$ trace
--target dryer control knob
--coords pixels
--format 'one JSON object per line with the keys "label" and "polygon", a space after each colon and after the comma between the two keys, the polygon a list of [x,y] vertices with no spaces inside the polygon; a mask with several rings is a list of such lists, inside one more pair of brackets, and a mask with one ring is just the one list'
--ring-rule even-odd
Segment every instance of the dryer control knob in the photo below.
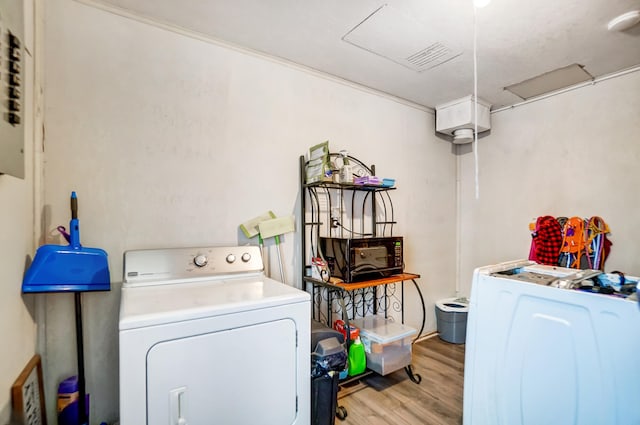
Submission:
{"label": "dryer control knob", "polygon": [[203,267],[208,264],[208,260],[206,256],[201,254],[199,254],[194,257],[193,262],[197,267]]}
{"label": "dryer control knob", "polygon": [[228,254],[226,258],[227,263],[231,264],[231,263],[235,262],[236,258],[234,254]]}
{"label": "dryer control knob", "polygon": [[251,259],[251,255],[249,253],[245,252],[246,253],[243,253],[241,257],[242,261],[246,263],[250,261]]}

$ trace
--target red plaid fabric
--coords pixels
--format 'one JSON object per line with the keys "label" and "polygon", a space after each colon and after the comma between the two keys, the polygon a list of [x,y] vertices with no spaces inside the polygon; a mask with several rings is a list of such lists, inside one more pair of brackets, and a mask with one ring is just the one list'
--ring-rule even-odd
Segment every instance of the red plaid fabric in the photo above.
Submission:
{"label": "red plaid fabric", "polygon": [[529,259],[541,264],[552,265],[558,265],[559,254],[562,246],[562,229],[558,221],[553,216],[543,216],[536,219],[536,228],[532,235],[532,242]]}

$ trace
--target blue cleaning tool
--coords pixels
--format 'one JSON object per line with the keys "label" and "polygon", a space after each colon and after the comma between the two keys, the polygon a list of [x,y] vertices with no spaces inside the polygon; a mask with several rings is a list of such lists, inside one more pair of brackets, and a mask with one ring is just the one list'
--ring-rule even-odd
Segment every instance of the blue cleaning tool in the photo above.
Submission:
{"label": "blue cleaning tool", "polygon": [[38,248],[34,260],[25,274],[22,285],[22,293],[62,292],[110,291],[110,278],[107,253],[103,249],[82,247],[80,240],[78,214],[78,202],[76,192],[71,193],[71,209],[72,217],[70,223],[69,245],[44,245]]}

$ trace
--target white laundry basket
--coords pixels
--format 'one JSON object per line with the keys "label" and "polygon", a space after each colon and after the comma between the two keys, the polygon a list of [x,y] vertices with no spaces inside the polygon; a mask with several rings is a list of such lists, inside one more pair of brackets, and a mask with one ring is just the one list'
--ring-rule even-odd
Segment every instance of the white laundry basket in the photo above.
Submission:
{"label": "white laundry basket", "polygon": [[460,344],[465,343],[466,335],[466,329],[468,310],[468,301],[463,298],[447,298],[436,302],[436,310],[437,328],[440,338],[445,341],[456,344]]}

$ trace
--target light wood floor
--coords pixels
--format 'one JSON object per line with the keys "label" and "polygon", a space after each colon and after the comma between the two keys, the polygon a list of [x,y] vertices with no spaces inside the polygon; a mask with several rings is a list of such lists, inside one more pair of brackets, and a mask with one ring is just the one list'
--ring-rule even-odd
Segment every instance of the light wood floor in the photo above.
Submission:
{"label": "light wood floor", "polygon": [[361,383],[349,384],[340,388],[338,404],[346,408],[348,416],[342,421],[336,418],[336,425],[449,425],[462,423],[463,372],[464,368],[464,344],[448,344],[436,336],[413,345],[413,370],[423,378],[419,385],[411,381],[404,370],[397,371],[384,377],[374,374],[363,379]]}

